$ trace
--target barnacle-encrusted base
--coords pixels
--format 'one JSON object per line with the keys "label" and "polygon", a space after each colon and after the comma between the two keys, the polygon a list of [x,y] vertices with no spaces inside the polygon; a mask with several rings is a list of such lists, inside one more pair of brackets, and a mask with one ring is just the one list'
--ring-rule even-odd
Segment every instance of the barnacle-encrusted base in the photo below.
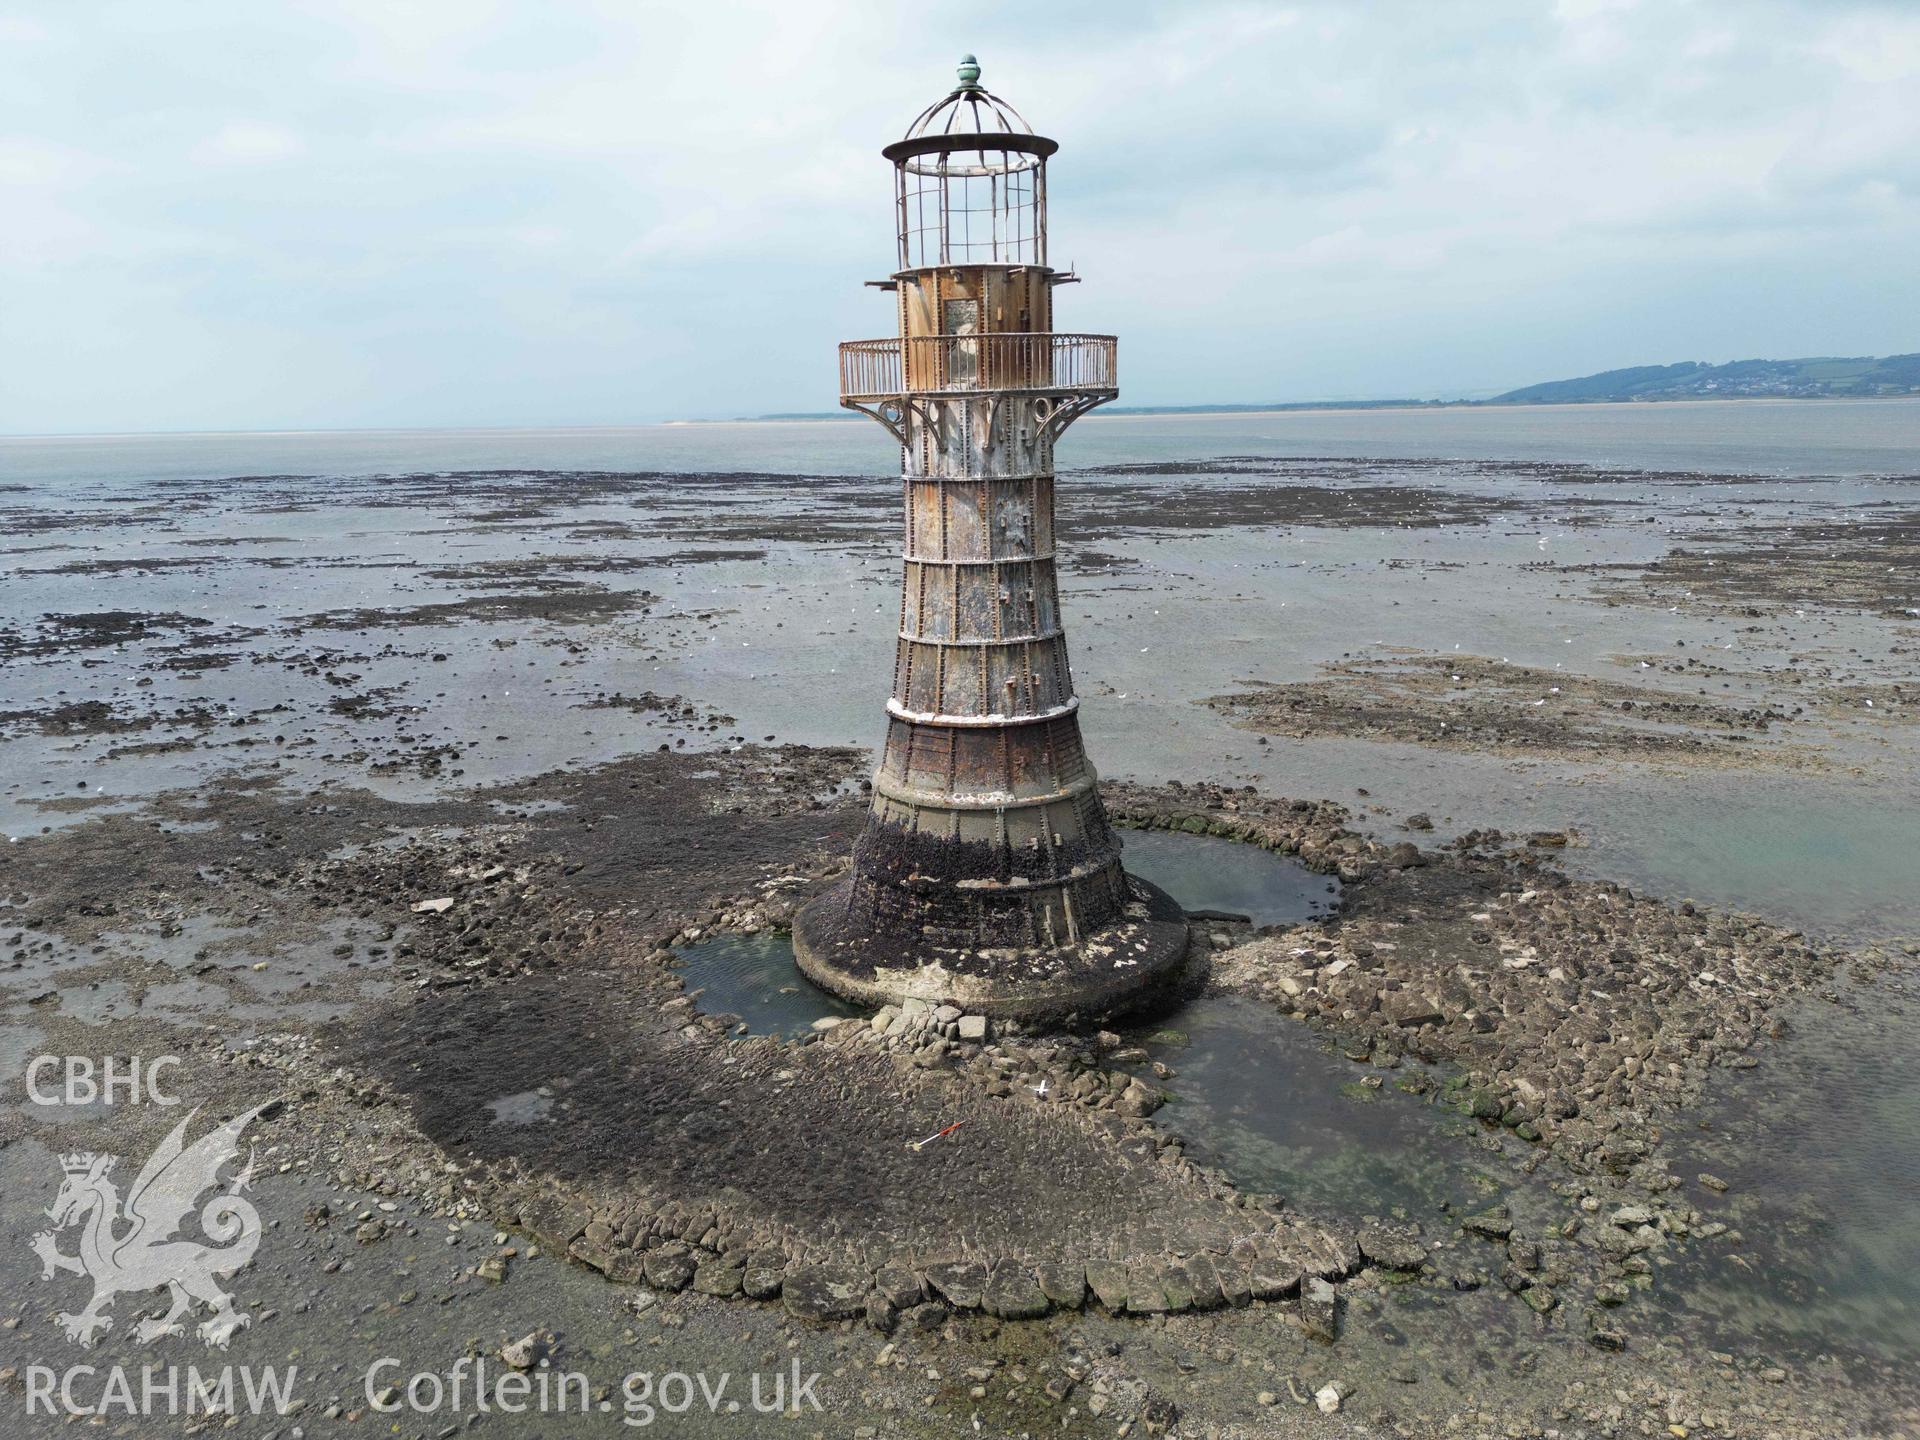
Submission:
{"label": "barnacle-encrusted base", "polygon": [[879,1005],[916,999],[1000,1018],[1055,1021],[1100,1019],[1148,1007],[1168,992],[1188,953],[1189,925],[1179,905],[1161,889],[1135,876],[1123,877],[1129,895],[1119,915],[1106,927],[1071,944],[1055,947],[982,945],[955,933],[950,939],[933,932],[909,934],[866,928],[870,910],[860,901],[858,875],[850,875],[800,911],[793,930],[794,954],[803,973],[816,984],[856,1003]]}

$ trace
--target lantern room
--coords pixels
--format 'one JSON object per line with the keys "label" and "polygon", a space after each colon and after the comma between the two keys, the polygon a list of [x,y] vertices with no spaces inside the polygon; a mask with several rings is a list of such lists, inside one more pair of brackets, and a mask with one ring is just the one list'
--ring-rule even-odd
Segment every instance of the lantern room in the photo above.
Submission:
{"label": "lantern room", "polygon": [[910,270],[939,265],[1045,265],[1047,252],[1045,175],[1047,158],[1058,148],[1054,141],[1034,134],[1017,111],[979,85],[979,63],[967,55],[958,69],[959,86],[915,117],[905,136],[882,151],[895,164],[899,269]]}

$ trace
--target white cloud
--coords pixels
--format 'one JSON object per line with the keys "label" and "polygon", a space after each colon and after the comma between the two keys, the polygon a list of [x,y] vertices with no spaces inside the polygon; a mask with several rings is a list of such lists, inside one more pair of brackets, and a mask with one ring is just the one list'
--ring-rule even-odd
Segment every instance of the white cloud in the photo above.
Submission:
{"label": "white cloud", "polygon": [[[69,335],[72,355],[0,353],[0,429],[624,419],[819,407],[830,402],[832,342],[886,329],[890,312],[858,283],[891,268],[890,178],[877,150],[946,84],[961,50],[1062,150],[1052,172],[1056,259],[1075,262],[1089,283],[1062,296],[1061,325],[1123,329],[1131,400],[1252,399],[1461,389],[1677,356],[1917,349],[1920,302],[1920,16],[1896,6],[1810,0],[1635,4],[1617,0],[1141,5],[773,3],[715,6],[513,0],[344,0],[283,6],[211,0],[189,7],[46,6],[0,36],[0,170],[9,205],[0,262],[12,322]],[[1787,303],[1788,276],[1820,292],[1819,305]]]}
{"label": "white cloud", "polygon": [[192,149],[191,156],[199,164],[255,164],[284,160],[299,154],[304,147],[298,136],[282,126],[255,120],[228,121]]}

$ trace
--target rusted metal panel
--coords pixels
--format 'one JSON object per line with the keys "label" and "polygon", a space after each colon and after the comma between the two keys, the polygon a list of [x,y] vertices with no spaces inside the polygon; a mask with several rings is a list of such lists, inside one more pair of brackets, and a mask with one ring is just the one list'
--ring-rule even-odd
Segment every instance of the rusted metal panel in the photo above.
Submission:
{"label": "rusted metal panel", "polygon": [[[1001,727],[956,728],[920,724],[894,717],[891,721],[878,777],[896,797],[909,792],[935,807],[963,798],[973,804],[985,802],[1015,805],[1074,792],[1091,784],[1093,777],[1075,743],[1061,744],[1057,739],[1063,721]],[[1062,766],[1061,756],[1073,757],[1073,763]],[[1072,833],[1080,835],[1082,827],[1076,822]]]}

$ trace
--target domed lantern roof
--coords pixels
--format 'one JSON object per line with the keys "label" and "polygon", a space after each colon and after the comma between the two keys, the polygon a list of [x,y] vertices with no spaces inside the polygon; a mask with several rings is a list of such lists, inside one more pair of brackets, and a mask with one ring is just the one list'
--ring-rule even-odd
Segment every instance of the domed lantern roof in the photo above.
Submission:
{"label": "domed lantern roof", "polygon": [[[1036,134],[1013,106],[979,85],[980,66],[971,54],[964,56],[957,71],[959,83],[949,94],[920,112],[901,139],[887,146],[881,153],[911,174],[954,176],[1005,174],[1031,169],[1058,149],[1056,142]],[[972,160],[957,158],[972,151]]]}

